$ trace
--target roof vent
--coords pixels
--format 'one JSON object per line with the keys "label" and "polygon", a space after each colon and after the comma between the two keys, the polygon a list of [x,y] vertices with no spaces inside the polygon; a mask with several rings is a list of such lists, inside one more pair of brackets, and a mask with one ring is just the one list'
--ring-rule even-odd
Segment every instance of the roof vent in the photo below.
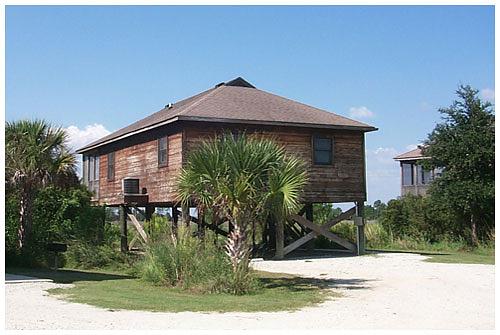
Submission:
{"label": "roof vent", "polygon": [[165,109],[169,109],[173,107],[173,103],[167,103],[169,104],[165,105]]}
{"label": "roof vent", "polygon": [[227,82],[222,82],[220,83],[215,85],[215,89],[216,88],[223,86],[234,86],[238,87],[255,88],[255,86],[254,86],[242,78],[240,77],[238,77],[234,79]]}
{"label": "roof vent", "polygon": [[254,86],[241,77],[238,77],[234,79],[225,83],[226,86],[232,86],[250,88],[255,88],[255,86]]}

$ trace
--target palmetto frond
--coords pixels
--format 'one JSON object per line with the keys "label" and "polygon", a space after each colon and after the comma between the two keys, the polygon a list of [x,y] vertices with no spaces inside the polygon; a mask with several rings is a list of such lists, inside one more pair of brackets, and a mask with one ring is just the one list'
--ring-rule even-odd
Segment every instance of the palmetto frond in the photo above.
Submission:
{"label": "palmetto frond", "polygon": [[177,187],[180,200],[185,203],[193,201],[200,207],[208,208],[221,217],[228,218],[235,228],[229,236],[226,246],[226,250],[234,266],[240,263],[242,258],[248,256],[249,248],[246,237],[248,228],[251,223],[263,222],[268,215],[273,215],[279,220],[284,220],[287,216],[298,208],[302,191],[307,182],[304,166],[300,160],[287,154],[284,148],[271,138],[267,138],[262,135],[256,134],[249,136],[242,134],[236,137],[229,133],[223,135],[204,142],[189,154],[185,167],[182,171],[178,180]]}
{"label": "palmetto frond", "polygon": [[53,126],[42,120],[21,120],[13,122],[7,122],[5,131],[6,137],[6,174],[8,181],[15,184],[27,182],[34,185],[45,183],[60,174],[74,173],[76,161],[74,155],[70,153],[66,147],[67,137],[66,133],[63,128]]}

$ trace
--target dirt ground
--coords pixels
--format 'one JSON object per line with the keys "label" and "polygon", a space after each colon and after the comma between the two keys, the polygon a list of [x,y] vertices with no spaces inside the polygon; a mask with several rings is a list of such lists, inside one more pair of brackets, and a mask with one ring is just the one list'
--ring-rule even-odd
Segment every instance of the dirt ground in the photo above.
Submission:
{"label": "dirt ground", "polygon": [[332,289],[342,294],[341,298],[335,298],[319,305],[294,312],[230,313],[160,313],[137,311],[112,311],[81,304],[69,303],[50,296],[44,291],[50,288],[66,286],[45,281],[34,281],[19,277],[6,277],[6,329],[165,329],[169,328],[186,329],[262,329],[285,328],[398,329],[494,329],[494,265],[444,264],[423,262],[424,256],[412,254],[397,254],[393,253],[356,257],[330,257],[276,261],[253,261],[254,268],[269,271],[289,273],[332,280]]}

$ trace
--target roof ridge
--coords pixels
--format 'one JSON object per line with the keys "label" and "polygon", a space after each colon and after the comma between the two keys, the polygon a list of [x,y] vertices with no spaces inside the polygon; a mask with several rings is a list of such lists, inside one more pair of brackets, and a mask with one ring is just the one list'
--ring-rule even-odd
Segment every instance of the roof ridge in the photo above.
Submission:
{"label": "roof ridge", "polygon": [[184,114],[193,108],[198,105],[209,97],[213,95],[217,92],[219,92],[221,91],[221,87],[225,87],[223,86],[217,86],[219,87],[212,88],[212,92],[210,92],[204,95],[200,98],[195,100],[194,102],[187,106],[182,110],[178,112],[175,116],[171,116],[173,117],[181,115],[186,115]]}

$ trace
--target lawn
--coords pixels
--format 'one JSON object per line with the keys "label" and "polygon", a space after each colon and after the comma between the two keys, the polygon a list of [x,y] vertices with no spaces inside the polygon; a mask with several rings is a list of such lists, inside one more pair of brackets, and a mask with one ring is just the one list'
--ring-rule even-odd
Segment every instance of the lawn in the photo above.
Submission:
{"label": "lawn", "polygon": [[450,263],[473,264],[495,264],[495,255],[493,247],[492,249],[480,249],[469,251],[457,251],[455,250],[451,251],[445,250],[441,251],[427,250],[412,250],[384,249],[370,250],[370,252],[390,252],[413,253],[421,254],[421,255],[429,257],[424,261],[435,263]]}
{"label": "lawn", "polygon": [[175,288],[155,286],[130,276],[113,273],[92,272],[62,269],[58,271],[25,269],[7,269],[8,273],[22,274],[44,278],[49,278],[59,283],[72,283],[75,287],[67,288],[50,289],[49,293],[68,301],[88,304],[112,310],[122,309],[155,311],[160,312],[180,312],[184,311],[207,312],[265,312],[289,310],[294,310],[320,303],[336,295],[328,289],[329,282],[325,280],[307,279],[286,274],[263,272],[257,273],[261,287],[253,294],[238,296],[230,294],[200,294],[192,292],[188,292]]}
{"label": "lawn", "polygon": [[494,250],[490,253],[477,252],[473,251],[471,252],[454,252],[431,253],[427,255],[431,257],[425,260],[428,262],[443,263],[451,263],[474,264],[495,264],[495,259]]}

